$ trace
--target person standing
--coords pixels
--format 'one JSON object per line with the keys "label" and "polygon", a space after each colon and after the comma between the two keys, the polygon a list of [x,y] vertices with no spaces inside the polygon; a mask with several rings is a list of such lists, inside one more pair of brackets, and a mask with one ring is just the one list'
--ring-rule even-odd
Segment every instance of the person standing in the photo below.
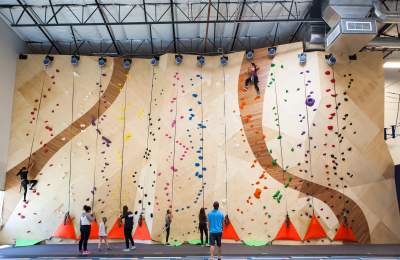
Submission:
{"label": "person standing", "polygon": [[[201,245],[203,246],[208,244],[208,233],[207,222],[207,218],[206,213],[204,208],[201,208],[199,214],[199,226]],[[203,233],[205,236],[205,242],[203,239]]]}
{"label": "person standing", "polygon": [[[123,211],[121,216],[120,217],[121,221],[124,220],[124,235],[125,239],[126,247],[127,248],[122,251],[128,251],[133,250],[136,248],[134,244],[134,241],[132,235],[134,220],[134,214],[130,211],[129,210],[127,206],[123,206]],[[129,243],[131,242],[131,247],[129,247]]]}
{"label": "person standing", "polygon": [[224,214],[220,211],[219,210],[219,204],[217,201],[213,203],[213,209],[212,211],[208,213],[208,228],[210,232],[210,253],[211,259],[214,259],[214,255],[215,245],[217,245],[218,249],[218,259],[221,259],[221,244],[223,228]]}
{"label": "person standing", "polygon": [[165,219],[165,223],[166,239],[166,245],[169,245],[169,242],[170,228],[172,221],[172,213],[170,209],[168,209],[166,213]]}
{"label": "person standing", "polygon": [[29,180],[28,177],[29,170],[30,172],[34,165],[33,161],[28,167],[28,170],[25,166],[20,169],[16,176],[19,176],[21,180],[21,186],[24,190],[24,202],[26,202],[26,197],[29,183],[31,185],[29,189],[31,190],[37,185],[38,181],[36,180]]}
{"label": "person standing", "polygon": [[103,217],[101,223],[100,221],[99,230],[99,239],[98,250],[101,251],[102,245],[103,240],[105,244],[107,250],[111,250],[111,249],[108,243],[107,236],[107,230],[106,226],[107,218],[105,217]]}
{"label": "person standing", "polygon": [[[91,224],[95,219],[94,215],[92,214],[91,213],[91,207],[86,205],[83,206],[83,211],[80,217],[80,230],[81,234],[79,244],[79,252],[83,253],[84,255],[88,255],[89,251],[87,250],[87,246],[90,235],[91,229]],[[83,247],[83,252],[82,249],[82,245]]]}

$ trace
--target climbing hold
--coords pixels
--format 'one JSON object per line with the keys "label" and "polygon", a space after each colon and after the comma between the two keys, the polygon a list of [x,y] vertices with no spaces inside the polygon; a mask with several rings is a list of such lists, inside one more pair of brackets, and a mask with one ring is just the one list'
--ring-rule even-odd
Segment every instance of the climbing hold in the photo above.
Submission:
{"label": "climbing hold", "polygon": [[327,236],[322,226],[319,222],[315,214],[313,214],[309,225],[306,233],[304,237],[304,240],[315,239],[326,238]]}
{"label": "climbing hold", "polygon": [[305,102],[307,106],[311,106],[310,107],[314,105],[315,101],[315,99],[311,97],[307,97],[306,100],[306,102]]}
{"label": "climbing hold", "polygon": [[261,193],[262,193],[261,189],[257,188],[254,193],[255,194],[253,194],[255,198],[260,199]]}
{"label": "climbing hold", "polygon": [[236,232],[234,227],[233,226],[231,222],[227,223],[224,222],[224,226],[222,235],[222,239],[231,240],[239,241],[240,239]]}
{"label": "climbing hold", "polygon": [[327,126],[328,131],[329,130],[333,130],[333,126],[332,125],[328,125],[330,126]]}

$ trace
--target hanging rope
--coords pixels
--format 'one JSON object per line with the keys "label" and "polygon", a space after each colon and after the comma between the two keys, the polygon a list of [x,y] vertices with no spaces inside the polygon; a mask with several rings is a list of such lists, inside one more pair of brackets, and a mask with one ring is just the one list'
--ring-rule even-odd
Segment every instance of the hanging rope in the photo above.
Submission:
{"label": "hanging rope", "polygon": [[222,66],[223,72],[223,79],[224,99],[223,105],[224,109],[223,111],[224,115],[224,151],[225,171],[225,188],[226,206],[226,215],[229,215],[228,195],[228,171],[227,152],[227,131],[226,112],[226,86],[225,71],[224,66]]}
{"label": "hanging rope", "polygon": [[[284,190],[283,191],[285,199],[285,207],[287,215],[288,217],[288,205],[286,195],[286,174],[285,176],[286,170],[284,164],[284,159],[283,155],[282,142],[281,129],[279,112],[278,95],[277,91],[276,80],[274,80],[273,79],[274,85],[275,97],[276,111],[277,115],[278,131],[278,135],[280,150],[281,160],[282,170],[283,168],[282,174],[284,186]],[[274,74],[274,79],[275,79],[275,72]]]}
{"label": "hanging rope", "polygon": [[[308,149],[306,152],[306,155],[308,152],[309,158],[308,163],[310,176],[311,178],[313,177],[312,168],[312,161],[311,144],[310,127],[309,120],[309,116],[308,105],[304,102],[306,109],[306,115],[307,129]],[[304,93],[305,101],[307,100],[307,95],[308,95],[305,71],[303,71],[303,75]],[[310,198],[311,196],[312,213],[314,213],[314,197],[309,194],[307,194]],[[307,183],[308,187],[310,184],[308,181]]]}
{"label": "hanging rope", "polygon": [[34,131],[30,148],[29,158],[28,161],[28,165],[27,167],[28,169],[31,161],[33,150],[33,148],[35,140],[39,118],[43,96],[45,81],[47,67],[45,67],[44,70],[42,81],[40,96],[39,101],[38,107],[37,114],[35,122]]}
{"label": "hanging rope", "polygon": [[[175,104],[174,127],[173,146],[173,157],[172,166],[171,171],[172,169],[172,173],[171,190],[172,188],[171,197],[171,210],[173,207],[174,187],[175,168],[175,163],[176,145],[176,141],[177,123],[178,103],[178,99],[179,89],[177,86],[177,84],[175,84],[176,89],[175,100]],[[179,74],[179,70],[178,68],[178,72]]]}
{"label": "hanging rope", "polygon": [[[120,184],[119,203],[119,207],[121,211],[122,209],[122,189],[123,183],[122,185],[123,180],[124,162],[125,146],[125,142],[126,122],[126,115],[127,99],[128,79],[128,77],[126,77],[126,82],[124,88],[124,98],[123,117],[123,124],[122,139],[121,158],[120,180]],[[128,70],[127,75],[129,72]]]}
{"label": "hanging rope", "polygon": [[[153,95],[154,84],[155,72],[155,66],[153,66],[152,69],[152,74],[151,89],[149,106],[148,121],[147,129],[146,142],[146,147],[145,152],[143,157],[146,161],[149,159],[150,153],[149,145],[150,133],[150,129],[152,124],[151,121],[152,121],[151,117],[152,113]],[[144,209],[145,189],[145,185],[143,185],[143,189],[141,203],[141,210],[143,213]]]}
{"label": "hanging rope", "polygon": [[[69,152],[69,171],[68,190],[68,209],[67,213],[68,215],[70,211],[71,199],[71,189],[72,169],[72,154],[73,146],[73,142],[71,139],[70,143]],[[75,70],[73,73],[72,85],[72,89],[71,108],[71,121],[70,126],[71,134],[73,130],[74,114],[74,110],[75,90]]]}
{"label": "hanging rope", "polygon": [[[339,135],[340,127],[339,120],[339,116],[338,112],[339,108],[337,100],[337,98],[336,81],[333,82],[334,93],[335,107],[337,130],[337,134],[336,132],[337,140],[338,154],[337,173],[339,177],[340,175],[341,169],[342,156],[341,151],[341,143]],[[344,178],[340,179],[340,177],[339,178],[341,182],[342,190],[343,197],[342,195],[343,210],[343,214],[346,215],[347,211],[345,206],[344,193]],[[334,65],[332,65],[332,76],[334,80],[335,78]]]}
{"label": "hanging rope", "polygon": [[202,194],[202,206],[204,209],[205,201],[205,194],[204,175],[204,120],[203,101],[203,68],[201,65],[200,76],[200,90],[201,106],[200,104],[201,112],[201,127],[200,125],[201,131],[201,158],[202,156],[201,163],[201,168],[202,184],[201,188]]}
{"label": "hanging rope", "polygon": [[95,153],[94,163],[93,180],[92,200],[92,210],[94,211],[95,196],[96,188],[96,179],[97,163],[98,143],[98,141],[100,133],[99,127],[100,121],[100,112],[101,100],[102,80],[102,67],[100,67],[99,84],[98,97],[98,101],[96,129],[96,134]]}

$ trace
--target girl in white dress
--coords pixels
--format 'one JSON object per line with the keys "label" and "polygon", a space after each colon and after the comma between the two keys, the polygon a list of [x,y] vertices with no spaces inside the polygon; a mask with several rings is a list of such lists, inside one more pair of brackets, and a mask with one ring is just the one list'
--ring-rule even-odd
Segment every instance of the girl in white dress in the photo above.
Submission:
{"label": "girl in white dress", "polygon": [[107,218],[105,217],[103,217],[101,223],[100,221],[99,230],[99,239],[98,250],[101,251],[102,245],[103,240],[104,242],[108,251],[109,250],[112,249],[109,246],[107,239],[107,233],[106,226]]}

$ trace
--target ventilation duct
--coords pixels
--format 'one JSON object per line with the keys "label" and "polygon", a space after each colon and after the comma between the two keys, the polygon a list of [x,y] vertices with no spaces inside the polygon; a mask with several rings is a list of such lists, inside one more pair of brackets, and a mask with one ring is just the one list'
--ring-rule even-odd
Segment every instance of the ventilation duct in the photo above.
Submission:
{"label": "ventilation duct", "polygon": [[373,0],[324,0],[322,7],[322,17],[331,28],[325,39],[325,46],[327,51],[333,53],[350,55],[356,53],[375,37],[377,33],[377,29],[376,20],[368,17],[373,7]]}
{"label": "ventilation duct", "polygon": [[306,25],[304,33],[304,39],[303,43],[304,47],[304,51],[324,51],[325,49],[325,37],[327,29],[327,26],[323,23],[310,23]]}
{"label": "ventilation duct", "polygon": [[398,38],[386,37],[382,37],[380,38],[376,38],[369,42],[369,43],[365,46],[370,48],[385,49],[400,49],[400,39]]}

